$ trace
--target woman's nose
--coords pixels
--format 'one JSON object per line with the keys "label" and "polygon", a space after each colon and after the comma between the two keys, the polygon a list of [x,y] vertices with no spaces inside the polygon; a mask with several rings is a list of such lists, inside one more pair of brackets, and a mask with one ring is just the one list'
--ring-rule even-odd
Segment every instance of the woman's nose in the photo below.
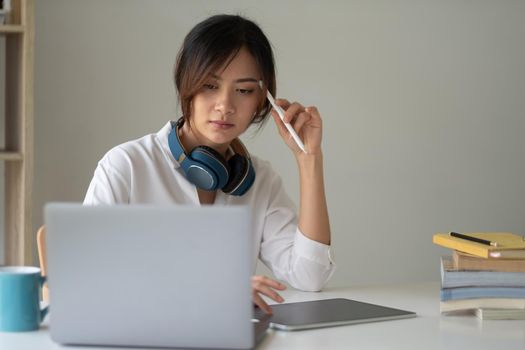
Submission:
{"label": "woman's nose", "polygon": [[227,115],[232,113],[236,110],[235,109],[232,92],[228,91],[228,89],[222,89],[222,91],[218,94],[217,99],[215,105],[215,109],[220,112],[221,112],[222,115]]}

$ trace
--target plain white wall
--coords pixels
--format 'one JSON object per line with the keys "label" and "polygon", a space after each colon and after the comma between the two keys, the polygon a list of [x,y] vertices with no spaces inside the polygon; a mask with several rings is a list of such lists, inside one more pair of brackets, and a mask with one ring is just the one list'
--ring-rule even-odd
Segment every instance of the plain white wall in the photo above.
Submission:
{"label": "plain white wall", "polygon": [[[99,158],[114,145],[159,130],[167,120],[178,116],[172,77],[174,59],[185,34],[199,21],[215,13],[240,13],[254,20],[263,28],[274,46],[278,75],[278,96],[318,106],[324,119],[325,180],[338,269],[331,286],[437,280],[439,256],[447,251],[431,245],[431,234],[441,231],[503,230],[524,232],[525,184],[524,139],[525,123],[525,1],[473,1],[294,1],[42,0],[36,2],[35,163],[34,228],[42,224],[42,207],[46,201],[81,201]],[[298,201],[297,165],[270,122],[259,135],[245,139],[252,153],[271,161],[281,174],[291,197]]]}

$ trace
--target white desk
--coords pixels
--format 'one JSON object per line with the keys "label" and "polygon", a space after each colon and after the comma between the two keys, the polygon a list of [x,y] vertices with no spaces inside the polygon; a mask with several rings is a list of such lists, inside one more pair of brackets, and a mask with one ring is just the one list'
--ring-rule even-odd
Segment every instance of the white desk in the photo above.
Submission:
{"label": "white desk", "polygon": [[[455,316],[441,316],[439,312],[439,283],[425,283],[420,284],[393,286],[328,289],[320,293],[308,293],[289,290],[282,293],[287,301],[301,301],[339,297],[380,304],[417,312],[418,318],[380,322],[294,332],[271,331],[259,345],[256,350],[271,349],[423,349],[470,349],[481,350],[486,349],[525,350],[525,321],[480,320],[471,315]],[[116,348],[66,347],[56,344],[50,339],[46,322],[39,331],[23,333],[0,333],[0,350],[26,350],[87,349],[91,350]]]}

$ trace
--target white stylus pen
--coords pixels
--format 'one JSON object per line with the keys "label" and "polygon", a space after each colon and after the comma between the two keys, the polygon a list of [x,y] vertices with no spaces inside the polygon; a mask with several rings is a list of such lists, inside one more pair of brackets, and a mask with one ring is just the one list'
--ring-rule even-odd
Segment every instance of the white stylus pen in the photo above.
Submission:
{"label": "white stylus pen", "polygon": [[284,117],[285,113],[283,109],[275,103],[275,101],[273,97],[269,91],[267,91],[267,97],[269,101],[278,114],[285,126],[292,136],[299,148],[305,153],[307,153],[305,149],[305,147],[302,141],[297,134],[293,128],[290,123],[284,122]]}

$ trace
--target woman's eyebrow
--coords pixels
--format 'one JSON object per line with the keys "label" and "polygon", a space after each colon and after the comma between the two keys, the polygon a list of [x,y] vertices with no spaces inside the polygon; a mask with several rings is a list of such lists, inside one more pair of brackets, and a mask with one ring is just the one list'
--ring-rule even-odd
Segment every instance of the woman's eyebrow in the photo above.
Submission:
{"label": "woman's eyebrow", "polygon": [[259,80],[254,78],[243,78],[235,80],[235,82],[251,82],[258,83]]}
{"label": "woman's eyebrow", "polygon": [[[258,79],[252,78],[246,77],[248,78],[244,78],[236,79],[233,81],[237,83],[248,82],[253,82],[258,83],[259,81]],[[212,79],[213,78],[217,80],[222,80],[222,78],[221,77],[216,75],[212,75]]]}

